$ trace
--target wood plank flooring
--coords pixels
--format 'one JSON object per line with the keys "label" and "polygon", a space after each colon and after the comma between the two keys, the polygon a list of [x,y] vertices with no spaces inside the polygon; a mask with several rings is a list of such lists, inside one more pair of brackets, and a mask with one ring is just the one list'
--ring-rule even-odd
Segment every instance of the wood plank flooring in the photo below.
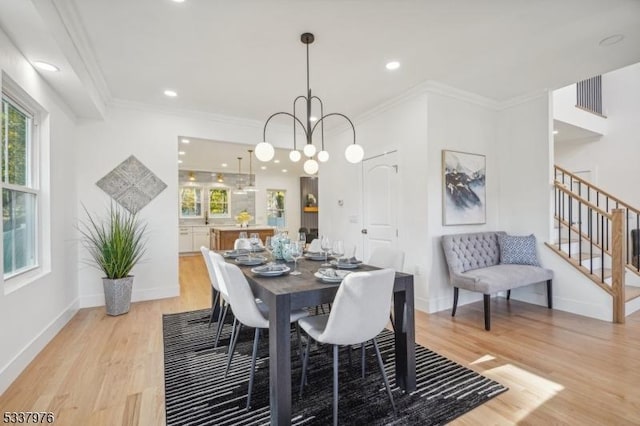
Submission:
{"label": "wood plank flooring", "polygon": [[[640,312],[628,317],[624,325],[609,323],[502,298],[493,298],[492,303],[492,331],[486,332],[483,327],[482,302],[459,307],[455,319],[447,311],[430,315],[418,313],[416,319],[416,335],[419,343],[508,386],[510,390],[455,421],[456,425],[500,424],[640,425]],[[206,308],[210,306],[210,289],[206,272],[201,256],[180,256],[181,297],[133,304],[130,313],[117,317],[107,317],[103,308],[82,309],[59,333],[0,398],[0,411],[53,411],[58,425],[164,425],[163,356],[161,314]]]}

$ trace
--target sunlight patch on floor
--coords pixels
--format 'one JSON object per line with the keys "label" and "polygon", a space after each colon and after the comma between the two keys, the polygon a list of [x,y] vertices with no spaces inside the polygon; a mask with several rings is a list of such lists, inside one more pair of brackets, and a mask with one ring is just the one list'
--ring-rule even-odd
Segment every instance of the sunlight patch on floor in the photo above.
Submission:
{"label": "sunlight patch on floor", "polygon": [[476,360],[471,362],[470,365],[481,364],[479,363],[487,362],[495,360],[495,357],[487,354],[481,357]]}

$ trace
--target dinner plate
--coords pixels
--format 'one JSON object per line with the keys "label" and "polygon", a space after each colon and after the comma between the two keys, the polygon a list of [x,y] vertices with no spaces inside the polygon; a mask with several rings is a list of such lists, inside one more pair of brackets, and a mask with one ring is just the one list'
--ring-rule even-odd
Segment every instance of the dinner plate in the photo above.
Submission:
{"label": "dinner plate", "polygon": [[331,283],[340,283],[344,278],[344,277],[350,273],[350,271],[345,271],[329,269],[325,271],[332,271],[336,276],[328,276],[323,273],[324,269],[319,269],[314,275],[315,277],[320,279],[324,282]]}
{"label": "dinner plate", "polygon": [[354,263],[338,262],[337,260],[333,260],[329,262],[332,266],[338,267],[336,268],[341,269],[355,269],[359,267],[359,263]]}
{"label": "dinner plate", "polygon": [[308,252],[309,253],[305,253],[304,257],[309,260],[320,261],[320,260],[324,261],[325,260],[325,256],[324,253],[320,253]]}
{"label": "dinner plate", "polygon": [[243,255],[244,256],[239,256],[235,258],[236,263],[247,266],[252,266],[264,264],[267,259],[265,257],[261,256],[257,256],[251,257]]}
{"label": "dinner plate", "polygon": [[223,253],[223,256],[227,258],[236,258],[240,256],[245,256],[249,254],[249,250],[245,249],[239,249],[237,250],[229,250]]}
{"label": "dinner plate", "polygon": [[280,264],[274,265],[266,265],[252,268],[250,271],[258,275],[268,277],[273,276],[277,276],[282,275],[289,272],[291,270],[288,266]]}

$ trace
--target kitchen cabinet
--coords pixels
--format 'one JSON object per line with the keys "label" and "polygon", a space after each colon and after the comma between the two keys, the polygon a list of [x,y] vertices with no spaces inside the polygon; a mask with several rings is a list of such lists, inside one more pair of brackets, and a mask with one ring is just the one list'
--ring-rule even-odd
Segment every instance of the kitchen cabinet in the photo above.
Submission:
{"label": "kitchen cabinet", "polygon": [[179,229],[179,251],[180,253],[192,251],[193,239],[192,226],[180,226]]}
{"label": "kitchen cabinet", "polygon": [[234,248],[234,242],[238,237],[240,232],[246,232],[248,236],[252,233],[258,233],[263,244],[267,236],[274,236],[274,228],[270,227],[263,227],[253,226],[246,228],[234,227],[211,227],[211,241],[210,246],[212,250],[230,250]]}
{"label": "kitchen cabinet", "polygon": [[199,251],[202,246],[209,248],[210,246],[210,239],[209,235],[210,227],[193,227],[192,236],[192,251]]}
{"label": "kitchen cabinet", "polygon": [[209,237],[210,227],[206,226],[179,226],[179,253],[183,253],[198,252],[202,246],[209,248],[210,239]]}

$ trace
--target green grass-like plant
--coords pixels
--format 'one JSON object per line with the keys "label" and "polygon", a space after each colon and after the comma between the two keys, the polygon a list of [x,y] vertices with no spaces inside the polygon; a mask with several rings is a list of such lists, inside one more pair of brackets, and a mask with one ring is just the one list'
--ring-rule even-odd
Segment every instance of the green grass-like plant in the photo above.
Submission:
{"label": "green grass-like plant", "polygon": [[82,237],[82,243],[89,253],[91,257],[89,264],[103,272],[106,278],[117,279],[127,277],[132,269],[145,253],[145,244],[146,224],[142,224],[137,216],[112,203],[108,211],[108,216],[102,219],[93,217],[84,205],[83,207],[87,217],[85,221],[80,221],[78,227]]}

